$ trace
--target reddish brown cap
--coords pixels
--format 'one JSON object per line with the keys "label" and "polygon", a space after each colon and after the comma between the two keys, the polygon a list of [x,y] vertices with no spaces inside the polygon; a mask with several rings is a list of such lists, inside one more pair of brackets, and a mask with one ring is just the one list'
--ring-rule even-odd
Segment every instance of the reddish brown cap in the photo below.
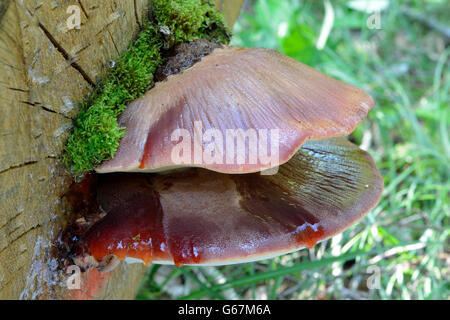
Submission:
{"label": "reddish brown cap", "polygon": [[383,181],[370,155],[341,137],[327,140],[314,140],[307,142],[289,162],[281,166],[277,174],[269,176],[256,173],[244,175],[226,175],[202,169],[193,169],[164,175],[119,173],[99,176],[98,201],[107,213],[105,218],[93,226],[80,241],[85,253],[100,261],[111,254],[121,259],[128,257],[140,259],[147,263],[204,264],[218,265],[256,260],[281,254],[312,246],[317,242],[341,232],[359,220],[378,203],[383,189]]}
{"label": "reddish brown cap", "polygon": [[[273,50],[257,48],[220,47],[185,71],[168,77],[165,81],[159,82],[141,98],[130,104],[119,119],[119,124],[127,128],[126,136],[121,140],[119,148],[113,159],[105,162],[96,169],[99,173],[114,172],[156,172],[179,167],[200,167],[224,173],[245,173],[261,171],[284,163],[289,160],[307,139],[321,139],[346,135],[353,131],[373,105],[372,97],[358,87],[333,79],[314,69]],[[244,161],[239,161],[232,150],[227,149],[229,131],[232,139],[239,129],[244,137],[248,130],[255,132],[260,142],[265,129],[267,136],[267,150],[276,144],[269,139],[274,138],[279,146],[276,162],[265,162],[259,157],[252,161],[250,141],[245,141],[245,149],[240,147]],[[174,158],[174,154],[185,156],[186,147],[180,154],[175,146],[181,147],[182,141],[190,152],[186,157]],[[207,160],[203,152],[216,149],[217,158]],[[196,156],[196,140],[201,148],[200,157]],[[222,142],[216,140],[216,134],[223,138]],[[207,131],[211,134],[204,138]],[[236,140],[230,140],[234,146]],[[276,137],[274,130],[279,130]]]}

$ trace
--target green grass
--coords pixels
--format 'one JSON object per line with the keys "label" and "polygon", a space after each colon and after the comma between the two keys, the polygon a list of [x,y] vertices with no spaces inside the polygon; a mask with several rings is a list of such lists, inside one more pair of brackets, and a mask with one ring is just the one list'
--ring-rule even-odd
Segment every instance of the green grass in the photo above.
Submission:
{"label": "green grass", "polygon": [[[317,50],[315,45],[324,17],[323,1],[273,0],[248,1],[235,27],[232,43],[241,46],[254,46],[274,48],[337,78],[359,86],[371,93],[376,102],[368,117],[349,138],[372,154],[385,180],[385,190],[380,204],[359,223],[343,233],[319,244],[314,248],[259,262],[220,267],[176,267],[154,265],[150,268],[138,294],[137,299],[199,298],[220,299],[226,298],[271,299],[445,299],[450,298],[449,268],[450,162],[450,114],[449,43],[440,31],[404,13],[409,10],[418,10],[426,21],[437,22],[445,26],[448,5],[445,0],[421,1],[391,1],[389,7],[381,13],[382,30],[368,29],[365,24],[369,14],[349,8],[346,1],[332,1],[335,17],[332,30],[323,50]],[[368,289],[368,283],[374,283],[379,270],[379,289]]]}

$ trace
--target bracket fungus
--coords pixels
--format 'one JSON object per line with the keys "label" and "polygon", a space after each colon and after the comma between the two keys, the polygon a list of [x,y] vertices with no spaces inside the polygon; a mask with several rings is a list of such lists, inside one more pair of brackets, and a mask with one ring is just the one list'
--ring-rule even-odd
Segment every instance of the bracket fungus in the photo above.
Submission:
{"label": "bracket fungus", "polygon": [[[189,68],[179,67],[182,71],[168,76],[166,80],[159,82],[141,98],[132,102],[119,118],[119,125],[128,128],[114,158],[105,162],[95,169],[98,173],[119,172],[157,172],[178,167],[200,167],[224,173],[243,173],[256,172],[282,164],[289,160],[307,139],[322,139],[346,135],[352,132],[365,117],[373,104],[372,97],[359,88],[332,78],[291,58],[269,49],[259,48],[223,47],[215,49]],[[241,151],[241,159],[230,151],[228,137],[239,139],[244,150],[245,135],[260,134],[265,131],[276,134],[264,147],[277,150],[277,156],[265,161],[247,142],[246,150]],[[215,151],[215,156],[204,157],[203,153]],[[178,148],[173,146],[182,138]],[[209,136],[203,139],[204,133],[209,132]],[[221,143],[216,140],[222,136]]]}
{"label": "bracket fungus", "polygon": [[[373,105],[372,97],[359,88],[331,78],[297,61],[269,49],[218,46],[212,47],[195,42],[207,51],[196,52],[183,49],[162,70],[164,80],[159,82],[142,97],[131,103],[119,118],[119,124],[128,128],[115,156],[98,167],[95,197],[96,205],[105,216],[82,233],[72,252],[76,263],[84,267],[94,265],[105,271],[124,258],[138,259],[144,262],[202,265],[218,265],[258,260],[312,246],[317,242],[341,232],[358,221],[379,202],[384,182],[371,156],[342,137],[352,132]],[[257,139],[271,130],[277,130],[276,141],[265,136],[265,151],[278,152],[274,162],[250,161],[255,150],[263,149],[261,143],[252,148],[251,130],[255,130]],[[231,143],[218,139],[229,135],[229,130],[238,130]],[[269,175],[259,174],[263,170],[279,166],[278,172]],[[179,167],[191,167],[181,171],[167,171]],[[234,151],[232,157],[227,158],[230,145]],[[184,160],[176,162],[177,155]]]}

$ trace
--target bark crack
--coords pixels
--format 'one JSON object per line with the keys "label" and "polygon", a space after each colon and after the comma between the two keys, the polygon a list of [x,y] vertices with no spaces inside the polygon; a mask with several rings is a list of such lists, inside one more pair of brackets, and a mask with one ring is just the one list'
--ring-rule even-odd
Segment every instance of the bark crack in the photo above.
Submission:
{"label": "bark crack", "polygon": [[73,61],[72,57],[69,54],[58,42],[46,28],[43,24],[39,22],[39,24],[38,24],[40,28],[49,40],[53,45],[61,54],[64,58],[74,69],[78,71],[85,80],[87,82],[92,86],[94,87],[95,83],[83,69],[77,62]]}
{"label": "bark crack", "polygon": [[114,46],[116,51],[119,56],[120,56],[120,52],[111,33],[108,28],[107,31],[111,38],[113,45]]}
{"label": "bark crack", "polygon": [[26,230],[15,238],[10,240],[11,241],[7,241],[7,245],[4,248],[0,249],[0,254],[1,254],[7,249],[15,242],[19,240],[25,236],[32,231],[42,226],[40,225],[42,224],[37,224],[33,226]]}
{"label": "bark crack", "polygon": [[9,90],[17,91],[25,93],[29,93],[29,90],[22,89],[18,88],[8,87]]}
{"label": "bark crack", "polygon": [[88,16],[87,12],[84,7],[81,1],[82,0],[78,0],[78,2],[80,5],[80,7],[87,19],[89,19],[89,14]]}
{"label": "bark crack", "polygon": [[137,25],[138,23],[139,28],[141,28],[141,24],[140,24],[138,15],[137,4],[136,0],[134,0],[134,13],[136,21]]}
{"label": "bark crack", "polygon": [[43,105],[39,102],[33,102],[35,103],[28,101],[18,101],[27,105],[40,108],[45,111],[52,113],[57,114],[67,119],[72,120],[73,120],[72,118],[62,113],[58,112]]}
{"label": "bark crack", "polygon": [[[20,168],[38,163],[40,160],[51,159],[56,160],[60,159],[60,156],[50,155],[48,155],[42,158],[38,158],[37,160],[32,160],[21,163],[14,165],[8,167],[8,168],[1,170],[0,169],[0,174],[2,174],[10,170]],[[2,227],[1,225],[0,228]]]}
{"label": "bark crack", "polygon": [[107,20],[103,27],[96,33],[96,36],[103,32],[103,30],[104,30],[122,15],[121,14],[119,11],[115,11],[105,20]]}
{"label": "bark crack", "polygon": [[39,161],[35,160],[31,160],[33,161],[28,161],[23,163],[11,166],[6,169],[0,170],[0,174],[4,173],[10,170],[19,168],[24,167],[30,165],[36,164]]}
{"label": "bark crack", "polygon": [[18,212],[17,214],[7,219],[9,220],[7,221],[0,226],[0,230],[4,228],[9,222],[10,221],[15,219],[21,215],[22,213],[23,212]]}

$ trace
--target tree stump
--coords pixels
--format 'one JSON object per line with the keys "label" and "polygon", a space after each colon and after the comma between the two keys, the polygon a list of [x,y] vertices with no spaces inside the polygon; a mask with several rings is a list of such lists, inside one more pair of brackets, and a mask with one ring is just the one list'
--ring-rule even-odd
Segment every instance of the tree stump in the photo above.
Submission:
{"label": "tree stump", "polygon": [[[100,273],[95,269],[82,275],[81,289],[69,290],[67,286],[68,275],[58,267],[57,258],[52,255],[52,244],[66,225],[69,213],[62,200],[72,180],[60,159],[63,147],[72,127],[72,119],[77,115],[79,103],[94,86],[108,71],[109,66],[135,37],[147,12],[148,0],[86,0],[72,1],[50,0],[0,0],[0,218],[0,299],[130,299],[134,297],[145,270],[144,265],[123,263],[111,273]],[[243,0],[216,0],[217,7],[225,13],[227,24],[232,25],[237,16]],[[77,28],[77,13],[81,23]]]}

